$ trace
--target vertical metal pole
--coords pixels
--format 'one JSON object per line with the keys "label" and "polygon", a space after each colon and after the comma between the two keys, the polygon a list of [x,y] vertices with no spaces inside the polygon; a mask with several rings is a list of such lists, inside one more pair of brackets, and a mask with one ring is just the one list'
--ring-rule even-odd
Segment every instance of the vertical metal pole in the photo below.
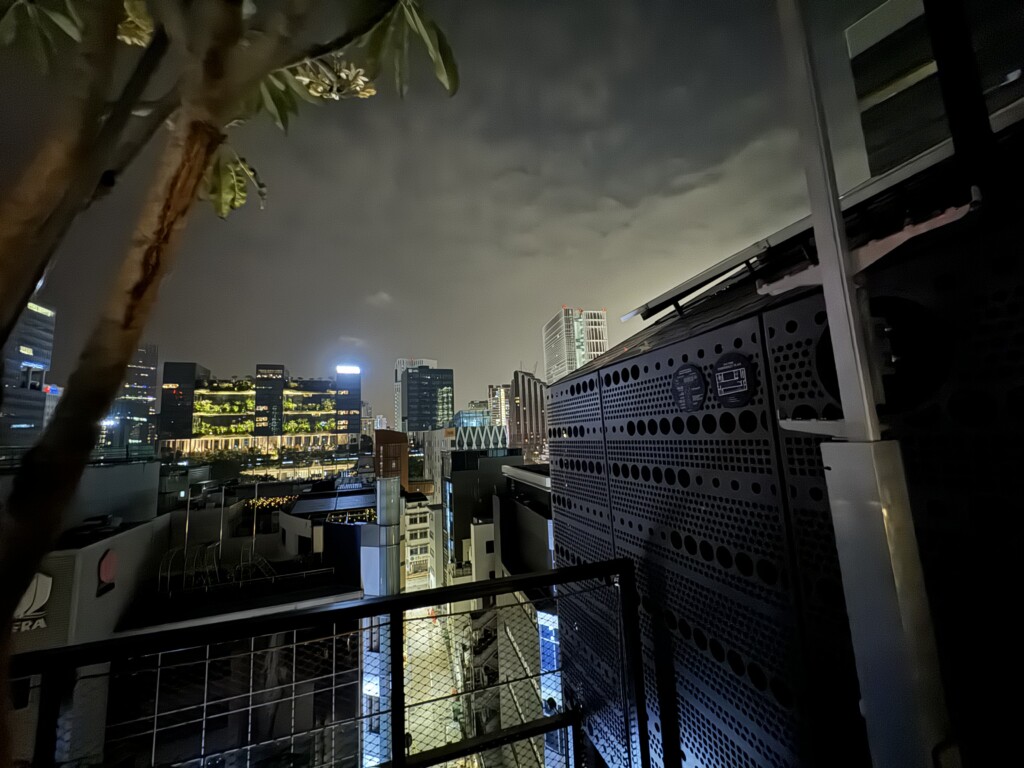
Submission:
{"label": "vertical metal pole", "polygon": [[[331,695],[331,753],[330,760],[326,761],[331,765],[339,763],[337,756],[337,714],[336,709],[337,687],[337,623],[332,623],[332,670],[330,687]],[[359,727],[361,732],[361,724]]]}
{"label": "vertical metal pole", "polygon": [[255,556],[256,540],[258,505],[258,488],[261,481],[257,480],[254,487],[253,521],[252,530],[252,546],[253,556]]}
{"label": "vertical metal pole", "polygon": [[[67,668],[55,664],[53,668],[47,670],[40,676],[39,699],[33,757],[33,766],[53,766],[56,761],[57,731],[59,723],[61,703],[65,693],[69,676]],[[73,673],[71,676],[73,692]]]}
{"label": "vertical metal pole", "polygon": [[922,0],[938,73],[938,79],[958,165],[966,185],[979,187],[988,197],[996,195],[995,141],[984,96],[978,65],[972,43],[969,21],[963,0]]}
{"label": "vertical metal pole", "polygon": [[203,703],[203,709],[201,739],[201,757],[205,757],[206,753],[207,713],[209,689],[210,644],[206,644],[206,655],[204,663],[204,680]]}
{"label": "vertical metal pole", "polygon": [[[639,595],[636,583],[634,564],[630,560],[627,568],[625,566],[619,576],[619,596],[623,629],[623,642],[624,670],[632,684],[630,704],[633,710],[633,717],[636,729],[636,738],[639,748],[639,766],[647,766],[651,764],[650,757],[642,650],[642,642],[639,629]],[[631,745],[630,752],[631,760],[634,756],[635,745]],[[627,722],[627,733],[631,730]],[[627,684],[624,690],[630,690]]]}
{"label": "vertical metal pole", "polygon": [[[875,768],[930,768],[949,731],[927,603],[898,445],[881,441],[861,303],[853,277],[825,116],[801,0],[777,0],[792,90],[798,115],[817,254],[822,273],[824,297],[837,369],[847,442],[822,443],[830,502],[869,744]],[[954,749],[946,755],[951,765],[959,763]]]}
{"label": "vertical metal pole", "polygon": [[847,437],[856,440],[880,440],[881,434],[876,409],[876,399],[869,370],[863,320],[853,281],[844,221],[840,205],[827,125],[816,73],[801,9],[801,0],[779,0],[778,5],[793,99],[798,110],[801,144],[811,208],[816,249],[821,269],[827,316],[839,378],[840,395]]}
{"label": "vertical metal pole", "polygon": [[252,757],[251,752],[253,744],[253,721],[255,716],[254,709],[255,645],[255,636],[250,637],[250,650],[249,657],[250,669],[249,673],[248,712],[247,737],[245,746],[246,750],[246,768],[251,767]]}
{"label": "vertical metal pole", "polygon": [[224,534],[225,495],[226,491],[224,486],[222,484],[221,495],[221,507],[220,512],[219,535],[217,552],[219,561],[222,556],[222,549]]}
{"label": "vertical metal pole", "polygon": [[157,730],[158,724],[159,700],[162,665],[162,652],[157,654],[157,670],[154,693],[153,730],[151,748],[151,766],[157,765],[156,758]]}
{"label": "vertical metal pole", "polygon": [[188,547],[190,520],[190,513],[192,489],[191,483],[188,487],[184,537],[183,558],[183,570],[182,589],[185,590],[185,579],[187,578],[188,566]]}
{"label": "vertical metal pole", "polygon": [[390,612],[389,641],[391,692],[391,713],[390,717],[391,735],[392,767],[401,768],[406,765],[405,739],[405,704],[404,635],[403,612],[399,610]]}
{"label": "vertical metal pole", "polygon": [[294,753],[295,731],[297,678],[296,675],[298,658],[297,660],[298,653],[297,630],[292,630],[292,672],[291,695],[291,715],[290,738],[290,753]]}

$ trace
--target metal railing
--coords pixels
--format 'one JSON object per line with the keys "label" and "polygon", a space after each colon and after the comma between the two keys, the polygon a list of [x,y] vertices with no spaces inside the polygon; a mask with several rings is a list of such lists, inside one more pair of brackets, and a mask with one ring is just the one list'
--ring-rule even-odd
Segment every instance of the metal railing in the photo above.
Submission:
{"label": "metal railing", "polygon": [[[152,445],[130,445],[121,447],[96,447],[89,454],[89,464],[108,463],[122,463],[142,461],[151,461],[156,459],[156,447]],[[25,454],[30,450],[32,446],[5,446],[0,449],[0,468],[10,468],[19,466]]]}
{"label": "metal railing", "polygon": [[[591,714],[571,708],[572,693],[563,691],[559,642],[538,633],[536,614],[556,615],[563,604],[596,594],[617,605],[623,667],[618,710],[643,718],[643,686],[638,653],[636,593],[631,560],[616,560],[538,573],[227,621],[205,620],[125,634],[102,642],[19,654],[12,659],[12,680],[33,690],[34,714],[13,721],[35,723],[33,754],[14,757],[37,766],[80,764],[186,765],[226,768],[261,765],[317,766],[378,764],[395,766],[470,765],[575,765],[573,744],[586,738],[580,724]],[[488,623],[486,664],[479,659],[481,617]],[[624,743],[622,766],[638,762]],[[626,723],[624,730],[636,732],[642,723]],[[20,743],[33,743],[32,735],[20,734]]]}

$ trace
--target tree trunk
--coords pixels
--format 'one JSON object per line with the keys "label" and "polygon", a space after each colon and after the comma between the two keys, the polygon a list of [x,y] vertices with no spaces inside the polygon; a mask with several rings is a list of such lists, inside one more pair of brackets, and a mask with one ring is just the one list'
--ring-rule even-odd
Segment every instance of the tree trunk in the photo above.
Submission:
{"label": "tree trunk", "polygon": [[0,344],[5,342],[24,306],[23,296],[30,296],[40,270],[41,249],[34,247],[38,231],[61,202],[70,179],[74,178],[88,151],[99,125],[114,62],[117,26],[122,12],[121,0],[97,0],[82,5],[86,32],[78,49],[72,89],[53,127],[12,188],[0,197]]}
{"label": "tree trunk", "polygon": [[[209,161],[224,137],[218,126],[199,120],[181,124],[164,153],[153,191],[143,211],[116,286],[88,340],[52,419],[37,444],[25,455],[6,505],[0,515],[0,620],[0,689],[6,693],[11,616],[44,555],[50,550],[60,530],[63,512],[73,495],[98,437],[98,425],[115,397],[153,305],[161,281],[171,266],[175,248]],[[9,765],[11,756],[9,725],[5,715],[0,723],[0,765]],[[55,727],[50,723],[40,723],[38,727]]]}

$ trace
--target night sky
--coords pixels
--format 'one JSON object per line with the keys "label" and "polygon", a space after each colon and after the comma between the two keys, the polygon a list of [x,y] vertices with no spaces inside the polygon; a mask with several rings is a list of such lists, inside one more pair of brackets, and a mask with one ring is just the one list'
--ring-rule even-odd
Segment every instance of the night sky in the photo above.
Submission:
{"label": "night sky", "polygon": [[[221,376],[253,374],[257,362],[285,364],[294,375],[328,375],[339,361],[362,365],[364,394],[377,412],[392,416],[392,369],[396,357],[430,357],[455,370],[456,406],[485,397],[487,383],[507,383],[519,365],[543,375],[541,327],[563,304],[607,309],[613,344],[640,329],[640,321],[618,322],[623,313],[803,215],[806,199],[795,131],[789,123],[781,45],[772,2],[685,2],[433,0],[426,6],[446,30],[460,63],[463,89],[451,100],[432,78],[428,59],[414,46],[415,75],[406,100],[398,99],[388,77],[373,99],[303,106],[287,137],[264,119],[233,132],[232,143],[260,172],[270,191],[265,211],[252,204],[221,222],[204,203],[196,212],[145,338],[160,345],[160,360],[195,360]],[[113,195],[80,218],[48,279],[41,299],[59,310],[52,381],[64,384],[128,237],[134,212],[148,178],[152,148]],[[0,133],[0,172],[5,180],[48,104],[28,74],[9,87],[22,90],[23,106]],[[4,73],[16,66],[6,54],[0,60]],[[855,161],[845,173],[851,179],[861,172]]]}

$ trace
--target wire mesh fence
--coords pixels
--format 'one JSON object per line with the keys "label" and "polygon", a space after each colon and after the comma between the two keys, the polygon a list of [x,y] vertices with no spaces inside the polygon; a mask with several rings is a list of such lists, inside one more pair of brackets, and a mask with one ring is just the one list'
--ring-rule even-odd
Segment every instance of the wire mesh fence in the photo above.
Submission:
{"label": "wire mesh fence", "polygon": [[[51,720],[36,696],[26,698],[26,706],[37,706],[35,749],[49,743],[45,731],[53,728],[53,760],[22,754],[15,757],[30,764],[216,767],[427,765],[490,766],[569,766],[572,757],[570,719],[563,687],[559,615],[585,595],[601,594],[603,603],[618,605],[618,588],[610,579],[571,589],[553,584],[527,591],[514,589],[511,578],[509,592],[499,592],[495,580],[482,596],[442,589],[422,594],[458,600],[393,608],[378,614],[340,609],[312,618],[304,615],[264,633],[218,630],[205,642],[179,642],[174,634],[149,639],[145,652],[133,653],[130,645],[97,661],[94,647],[88,664],[63,664],[71,679],[65,679]],[[375,609],[390,607],[385,597]],[[617,638],[618,626],[607,630]]]}

